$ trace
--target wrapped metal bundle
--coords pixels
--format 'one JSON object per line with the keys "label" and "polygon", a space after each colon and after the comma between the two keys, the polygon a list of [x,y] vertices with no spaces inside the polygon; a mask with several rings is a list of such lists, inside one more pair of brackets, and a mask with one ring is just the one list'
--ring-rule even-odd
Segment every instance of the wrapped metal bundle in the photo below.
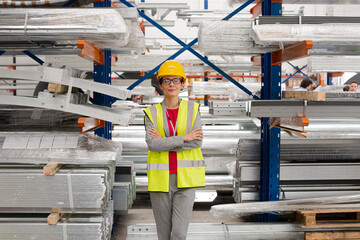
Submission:
{"label": "wrapped metal bundle", "polygon": [[28,43],[42,43],[46,42],[58,46],[76,45],[78,39],[84,39],[89,41],[100,48],[120,48],[124,46],[128,43],[129,35],[129,31],[122,16],[115,9],[91,9],[87,8],[71,9],[62,8],[58,9],[32,9],[6,9],[0,10],[0,45],[5,47],[12,43],[19,43],[23,42]]}
{"label": "wrapped metal bundle", "polygon": [[106,209],[110,207],[111,199],[111,192],[114,179],[114,168],[92,168],[70,169],[61,169],[53,176],[45,176],[41,168],[25,168],[4,168],[0,169],[0,212],[23,213],[50,213],[52,208],[60,208],[63,213],[69,212],[76,213],[101,213]]}
{"label": "wrapped metal bundle", "polygon": [[141,31],[139,23],[136,18],[136,21],[128,19],[125,19],[125,22],[130,32],[129,37],[128,43],[123,47],[128,48],[135,50],[138,54],[144,53],[146,49],[145,48],[145,40],[144,33]]}
{"label": "wrapped metal bundle", "polygon": [[360,28],[360,24],[356,23],[347,24],[343,23],[339,24],[331,23],[333,24],[276,24],[254,25],[251,30],[251,36],[255,43],[264,47],[279,46],[284,46],[301,41],[310,40],[314,42],[314,46],[319,45],[325,46],[332,45],[360,45],[360,32],[357,30]]}
{"label": "wrapped metal bundle", "polygon": [[0,133],[0,163],[40,164],[46,164],[50,161],[55,161],[60,164],[101,165],[99,166],[110,165],[115,165],[116,161],[120,158],[122,150],[122,145],[118,143],[97,136],[87,135],[79,135],[76,133],[52,133],[4,133]]}
{"label": "wrapped metal bundle", "polygon": [[264,53],[276,50],[275,48],[271,48],[255,47],[251,38],[250,33],[252,22],[252,20],[248,20],[238,21],[214,21],[202,22],[199,27],[198,37],[199,39],[198,45],[200,50],[206,55],[226,55],[247,54]]}

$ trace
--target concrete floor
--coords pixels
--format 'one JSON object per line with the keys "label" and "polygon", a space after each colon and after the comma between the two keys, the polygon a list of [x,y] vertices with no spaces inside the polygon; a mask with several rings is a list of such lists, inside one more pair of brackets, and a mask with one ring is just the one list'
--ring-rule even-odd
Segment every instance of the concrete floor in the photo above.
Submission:
{"label": "concrete floor", "polygon": [[[117,216],[115,219],[114,225],[113,236],[112,240],[126,240],[127,227],[132,225],[145,223],[155,223],[153,213],[151,207],[150,199],[148,194],[137,194],[137,198],[132,208],[129,210],[127,215]],[[227,222],[225,223],[236,222],[243,222],[244,220],[240,218],[216,218],[211,215],[210,211],[211,205],[230,203],[235,203],[230,193],[219,193],[217,198],[211,203],[195,203],[192,218],[190,223],[220,223]]]}

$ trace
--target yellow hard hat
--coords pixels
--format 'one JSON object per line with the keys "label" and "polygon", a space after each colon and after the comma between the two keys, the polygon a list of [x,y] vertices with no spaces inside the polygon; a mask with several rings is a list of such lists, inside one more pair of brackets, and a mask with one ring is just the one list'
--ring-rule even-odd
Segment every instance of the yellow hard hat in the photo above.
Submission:
{"label": "yellow hard hat", "polygon": [[178,62],[174,60],[167,60],[169,61],[165,61],[160,67],[158,72],[157,79],[159,80],[164,76],[174,75],[175,76],[179,76],[183,78],[184,82],[186,81],[185,71],[182,65]]}

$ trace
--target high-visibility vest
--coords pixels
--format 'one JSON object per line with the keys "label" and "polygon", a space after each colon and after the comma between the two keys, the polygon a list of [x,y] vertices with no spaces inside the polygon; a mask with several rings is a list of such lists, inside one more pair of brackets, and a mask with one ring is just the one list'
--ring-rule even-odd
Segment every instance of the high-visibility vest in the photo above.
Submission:
{"label": "high-visibility vest", "polygon": [[[195,149],[177,152],[177,183],[179,188],[201,187],[205,186],[205,165],[200,147]],[[169,151],[157,152],[148,150],[148,156],[147,172],[148,180],[148,191],[152,191],[169,192]],[[177,135],[184,135],[188,133],[192,130],[199,108],[199,103],[190,103],[182,99],[179,105],[177,124]],[[162,137],[169,137],[169,129],[166,114],[163,110],[165,109],[165,103],[163,102],[155,105],[144,110],[145,113]]]}

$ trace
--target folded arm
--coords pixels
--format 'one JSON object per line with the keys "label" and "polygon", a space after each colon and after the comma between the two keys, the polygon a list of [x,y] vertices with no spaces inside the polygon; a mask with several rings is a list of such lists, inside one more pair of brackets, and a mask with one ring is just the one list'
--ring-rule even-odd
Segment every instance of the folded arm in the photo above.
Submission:
{"label": "folded arm", "polygon": [[[202,136],[200,115],[198,113],[193,126],[193,130],[198,128],[201,130],[195,130],[190,134],[186,136],[182,135],[175,136],[171,137],[161,137],[158,133],[154,128],[154,126],[150,120],[147,116],[145,116],[146,142],[150,151],[160,152],[163,151],[171,151],[178,152],[182,151],[189,150],[201,147],[202,143]],[[195,137],[201,140],[193,140],[189,141],[192,137],[193,139],[195,135],[200,137]],[[184,137],[186,138],[184,142]]]}

